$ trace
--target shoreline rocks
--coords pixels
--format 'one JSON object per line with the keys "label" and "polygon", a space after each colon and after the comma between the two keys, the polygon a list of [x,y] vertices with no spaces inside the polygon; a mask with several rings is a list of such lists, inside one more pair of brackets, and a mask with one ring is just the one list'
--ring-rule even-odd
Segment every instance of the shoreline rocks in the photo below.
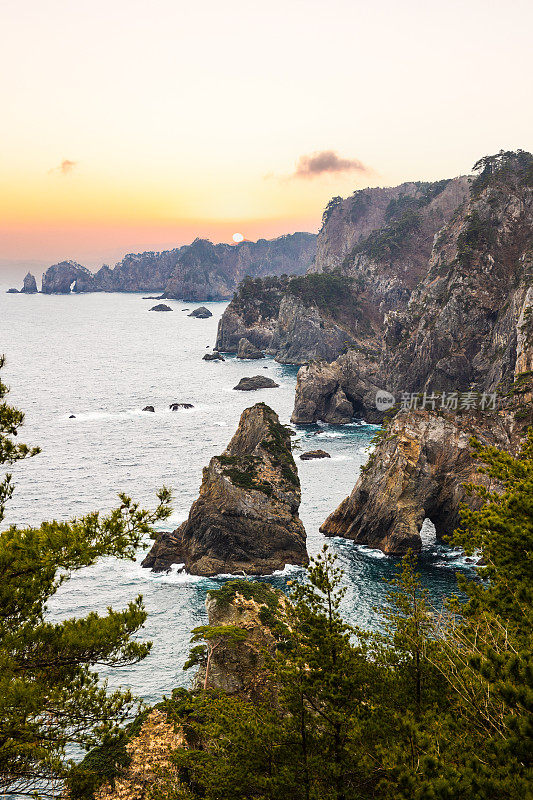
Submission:
{"label": "shoreline rocks", "polygon": [[248,359],[251,360],[265,358],[265,354],[247,339],[243,337],[239,340],[237,352],[237,358],[244,360]]}
{"label": "shoreline rocks", "polygon": [[195,318],[204,319],[213,316],[211,311],[204,306],[200,306],[187,315]]}
{"label": "shoreline rocks", "polygon": [[206,353],[202,358],[206,361],[225,361],[225,360],[222,354],[216,351],[211,352],[213,353]]}
{"label": "shoreline rocks", "polygon": [[290,431],[281,424],[275,412],[262,402],[243,411],[236,433],[221,456],[214,456],[205,469],[198,499],[193,503],[187,520],[173,532],[160,534],[141,566],[159,571],[168,570],[172,564],[184,563],[187,572],[198,575],[235,574],[265,575],[284,568],[286,564],[306,565],[308,561],[305,530],[298,514],[301,495],[297,469],[291,451]]}

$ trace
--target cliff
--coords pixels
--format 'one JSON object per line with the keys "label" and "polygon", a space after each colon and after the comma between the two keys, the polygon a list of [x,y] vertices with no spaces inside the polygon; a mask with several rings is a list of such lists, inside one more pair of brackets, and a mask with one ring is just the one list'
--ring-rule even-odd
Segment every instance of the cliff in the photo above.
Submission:
{"label": "cliff", "polygon": [[182,562],[189,573],[206,576],[226,573],[269,574],[289,564],[308,564],[305,530],[298,516],[300,500],[300,485],[296,466],[291,451],[290,432],[280,424],[276,413],[262,402],[243,412],[236,432],[223,454],[212,458],[204,472],[199,498],[193,503],[187,520],[175,532],[159,536],[142,565],[160,571]]}
{"label": "cliff", "polygon": [[[379,419],[374,402],[376,388],[388,390],[399,400],[402,394],[427,390],[447,391],[473,389],[490,392],[500,386],[509,387],[515,376],[530,368],[533,337],[530,328],[533,274],[533,240],[532,155],[520,152],[495,155],[484,161],[483,171],[473,182],[470,196],[435,239],[425,275],[414,289],[406,307],[385,314],[383,333],[377,348],[370,353],[363,348],[355,355],[351,352],[339,356],[330,366],[337,383],[357,412],[368,419]],[[329,388],[322,386],[322,377],[316,366],[312,365],[298,375],[293,422],[310,422],[329,418],[319,416],[327,401]],[[310,412],[310,399],[317,412]]]}
{"label": "cliff", "polygon": [[462,486],[466,482],[488,485],[485,478],[477,472],[478,466],[470,446],[470,440],[473,435],[484,444],[510,450],[513,437],[513,420],[509,417],[500,418],[495,414],[490,418],[476,415],[438,414],[425,410],[411,412],[400,411],[387,428],[363,470],[352,492],[327,519],[320,529],[326,536],[341,536],[394,555],[404,555],[409,548],[417,552],[421,547],[420,531],[425,518],[429,518],[435,526],[437,539],[452,533],[459,523],[459,510],[462,502],[472,503]]}
{"label": "cliff", "polygon": [[95,274],[73,261],[64,261],[50,267],[43,276],[43,293],[62,293],[77,292],[126,292],[141,291],[162,292],[164,297],[194,301],[219,300],[230,298],[241,280],[247,275],[256,276],[291,274],[303,274],[313,260],[316,246],[316,235],[308,233],[296,233],[269,240],[261,239],[256,242],[245,241],[236,245],[214,244],[207,240],[196,239],[192,244],[166,251],[129,254],[112,269],[105,264]]}
{"label": "cliff", "polygon": [[274,288],[257,282],[237,292],[221,319],[217,339],[217,349],[235,351],[238,331],[244,338],[260,337],[268,351],[281,363],[302,364],[318,359],[331,361],[352,348],[370,348],[373,352],[378,345],[387,311],[405,308],[413,290],[425,271],[435,235],[468,196],[468,179],[462,177],[434,183],[411,183],[387,189],[364,189],[345,200],[334,198],[325,210],[323,225],[317,240],[317,255],[306,276],[294,278]]}

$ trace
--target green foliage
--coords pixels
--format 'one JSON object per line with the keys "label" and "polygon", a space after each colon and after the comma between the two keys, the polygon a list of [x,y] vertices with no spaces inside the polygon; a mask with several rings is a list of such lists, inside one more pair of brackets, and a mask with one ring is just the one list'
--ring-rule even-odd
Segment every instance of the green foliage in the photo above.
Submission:
{"label": "green foliage", "polygon": [[517,181],[521,184],[527,186],[533,186],[533,154],[519,149],[515,151],[508,151],[500,150],[497,154],[483,157],[474,165],[473,170],[478,173],[471,185],[472,196],[477,197],[487,186],[507,185],[513,181]]}
{"label": "green foliage", "polygon": [[458,237],[457,244],[457,259],[466,264],[470,263],[474,253],[487,248],[494,242],[495,238],[494,231],[490,220],[483,220],[477,211],[473,211],[467,218],[467,225],[461,232]]}
{"label": "green foliage", "polygon": [[334,210],[336,208],[342,204],[343,200],[342,196],[334,196],[328,203],[323,213],[322,218],[322,228],[326,225]]}
{"label": "green foliage", "polygon": [[309,306],[315,305],[321,310],[326,310],[333,306],[337,306],[346,302],[346,295],[350,293],[352,285],[351,279],[341,275],[330,273],[311,273],[304,276],[298,276],[291,279],[288,285],[288,292],[301,300],[304,305]]}
{"label": "green foliage", "polygon": [[[50,623],[47,614],[47,602],[74,571],[91,565],[103,555],[129,559],[156,522],[170,515],[170,493],[164,488],[158,495],[159,504],[153,512],[143,510],[125,495],[120,495],[120,506],[106,516],[96,512],[68,522],[44,522],[37,528],[9,527],[0,536],[0,786],[6,793],[30,794],[37,789],[50,796],[62,790],[56,781],[67,773],[68,763],[65,754],[69,746],[90,747],[108,737],[114,737],[136,703],[131,692],[108,692],[92,668],[98,664],[116,667],[136,663],[148,654],[151,643],[132,640],[132,635],[142,627],[146,617],[140,596],[121,611],[110,609],[103,615],[93,612],[83,619],[68,619],[61,623]],[[4,402],[0,407],[0,463],[9,463],[37,452],[11,441],[24,417]],[[14,489],[7,477],[1,490],[1,510]],[[0,390],[3,398],[8,390],[2,384]]]}
{"label": "green foliage", "polygon": [[352,261],[356,255],[363,254],[375,260],[392,260],[400,253],[405,243],[406,239],[419,232],[421,220],[420,214],[415,209],[407,209],[400,216],[384,227],[374,232],[357,244],[348,257],[347,261]]}

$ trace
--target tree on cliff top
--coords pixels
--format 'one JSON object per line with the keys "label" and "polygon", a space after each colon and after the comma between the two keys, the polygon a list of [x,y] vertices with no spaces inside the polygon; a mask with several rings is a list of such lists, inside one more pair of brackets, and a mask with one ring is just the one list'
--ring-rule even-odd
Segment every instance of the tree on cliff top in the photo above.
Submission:
{"label": "tree on cliff top", "polygon": [[[112,732],[126,719],[136,702],[130,692],[107,692],[92,667],[97,665],[120,666],[136,663],[148,654],[152,643],[132,641],[132,636],[144,623],[146,616],[140,595],[122,611],[109,610],[104,616],[94,612],[81,619],[70,618],[60,623],[50,622],[45,604],[74,571],[93,564],[101,556],[131,558],[142,538],[156,521],[167,518],[170,513],[170,493],[164,488],[158,495],[159,504],[153,512],[143,510],[128,497],[120,495],[120,506],[106,516],[96,512],[68,522],[43,522],[39,528],[10,528],[0,534],[0,789],[5,793],[51,797],[60,795],[62,778],[68,769],[67,748],[71,746],[90,747]],[[9,465],[40,452],[13,441],[24,420],[24,414],[5,403],[8,388],[0,382],[0,463]],[[0,484],[0,523],[4,516],[5,505],[13,493],[12,475],[7,474]]]}

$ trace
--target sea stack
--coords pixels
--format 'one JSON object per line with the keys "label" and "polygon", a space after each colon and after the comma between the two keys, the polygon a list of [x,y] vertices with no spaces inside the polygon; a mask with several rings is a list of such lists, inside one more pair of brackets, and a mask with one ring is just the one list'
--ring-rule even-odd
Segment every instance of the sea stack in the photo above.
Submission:
{"label": "sea stack", "polygon": [[182,562],[189,573],[198,575],[235,574],[265,575],[284,568],[286,564],[306,565],[308,561],[305,530],[298,514],[301,496],[297,469],[291,451],[291,438],[289,429],[280,424],[277,414],[265,404],[259,403],[243,412],[236,432],[222,455],[213,457],[204,471],[199,498],[193,503],[187,520],[173,532],[160,535],[141,565],[159,571],[167,570],[173,564]]}
{"label": "sea stack", "polygon": [[23,282],[23,286],[20,293],[33,294],[38,292],[38,291],[35,277],[29,272],[28,272],[25,277]]}

